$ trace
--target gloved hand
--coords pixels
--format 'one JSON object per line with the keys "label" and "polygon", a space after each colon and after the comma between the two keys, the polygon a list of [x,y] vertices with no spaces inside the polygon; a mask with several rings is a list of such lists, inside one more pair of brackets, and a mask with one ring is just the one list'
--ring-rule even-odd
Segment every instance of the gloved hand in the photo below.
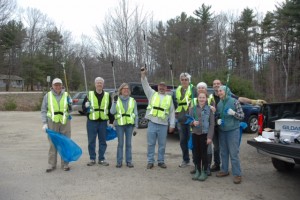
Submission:
{"label": "gloved hand", "polygon": [[230,115],[235,115],[236,112],[231,109],[230,107],[227,111],[227,114]]}
{"label": "gloved hand", "polygon": [[218,125],[224,126],[224,120],[222,119],[218,119],[217,122]]}
{"label": "gloved hand", "polygon": [[255,100],[251,100],[251,104],[254,105],[263,106],[261,105],[268,103],[264,100],[259,99]]}
{"label": "gloved hand", "polygon": [[67,99],[68,104],[71,105],[72,105],[73,102],[71,98],[68,96]]}
{"label": "gloved hand", "polygon": [[88,108],[90,107],[90,102],[88,100],[85,104],[85,107]]}
{"label": "gloved hand", "polygon": [[45,133],[47,128],[48,130],[48,125],[46,124],[44,124],[42,128],[42,129]]}
{"label": "gloved hand", "polygon": [[114,99],[114,100],[116,103],[118,99],[118,95],[115,95],[113,99]]}
{"label": "gloved hand", "polygon": [[134,137],[137,133],[136,129],[138,128],[134,128],[132,134]]}
{"label": "gloved hand", "polygon": [[108,128],[109,127],[114,129],[114,125],[112,124],[108,124]]}

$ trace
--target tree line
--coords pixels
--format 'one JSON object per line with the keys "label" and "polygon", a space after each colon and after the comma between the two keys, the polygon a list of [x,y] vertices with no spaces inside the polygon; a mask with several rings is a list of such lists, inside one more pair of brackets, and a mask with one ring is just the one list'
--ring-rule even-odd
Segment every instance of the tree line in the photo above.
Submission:
{"label": "tree line", "polygon": [[[114,77],[118,86],[123,82],[140,81],[139,68],[146,65],[150,82],[164,81],[171,84],[179,85],[179,73],[186,72],[191,73],[193,85],[203,80],[211,86],[213,80],[217,78],[228,84],[234,93],[251,98],[263,98],[270,102],[274,101],[299,100],[300,64],[300,0],[287,0],[277,5],[275,10],[265,14],[246,7],[240,14],[228,13],[214,13],[211,6],[203,4],[196,7],[192,16],[188,16],[185,12],[165,22],[160,21],[156,22],[151,14],[143,12],[138,5],[133,10],[129,9],[129,1],[123,0],[106,17],[105,21],[101,25],[95,25],[95,39],[83,34],[79,43],[69,31],[57,26],[47,15],[36,9],[30,8],[17,13],[17,5],[15,1],[7,0],[0,0],[0,74],[10,75],[17,75],[25,79],[25,90],[34,90],[38,84],[47,89],[48,85],[46,78],[47,76],[64,78],[62,63],[64,62],[70,91],[85,90],[83,71],[81,60],[85,63],[89,89],[93,88],[94,77],[99,76],[104,77],[106,88],[114,88]],[[10,91],[8,83],[5,90]]]}

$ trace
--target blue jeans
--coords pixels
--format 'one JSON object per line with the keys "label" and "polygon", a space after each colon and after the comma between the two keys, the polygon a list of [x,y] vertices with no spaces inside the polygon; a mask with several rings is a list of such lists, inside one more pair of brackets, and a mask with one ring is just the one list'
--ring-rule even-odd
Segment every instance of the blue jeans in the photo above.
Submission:
{"label": "blue jeans", "polygon": [[123,155],[124,137],[124,133],[125,135],[125,147],[126,163],[131,163],[132,161],[132,137],[133,125],[124,125],[122,126],[116,126],[116,129],[118,137],[117,156],[117,162],[118,164],[122,164],[123,159]]}
{"label": "blue jeans", "polygon": [[147,153],[147,157],[148,163],[153,163],[155,162],[154,157],[155,151],[156,139],[158,142],[158,163],[164,163],[164,159],[166,144],[167,136],[167,132],[168,126],[166,125],[157,124],[150,121],[149,121],[148,125],[147,134],[147,142],[148,146]]}
{"label": "blue jeans", "polygon": [[190,135],[190,127],[191,126],[179,123],[178,124],[178,128],[180,140],[180,145],[182,152],[183,157],[183,161],[187,162],[187,164],[190,160],[189,155],[188,142]]}
{"label": "blue jeans", "polygon": [[232,170],[232,174],[235,176],[241,176],[241,171],[239,155],[239,146],[240,130],[239,128],[234,130],[228,131],[219,131],[219,141],[221,156],[222,165],[221,166],[221,171],[226,172],[228,172],[229,158],[230,155]]}
{"label": "blue jeans", "polygon": [[104,155],[107,147],[106,140],[106,135],[107,121],[93,121],[88,119],[87,121],[87,125],[88,145],[88,149],[90,157],[90,160],[95,160],[96,158],[96,150],[95,152],[96,144],[96,139],[98,135],[99,147],[98,158],[100,161],[105,160],[105,159]]}

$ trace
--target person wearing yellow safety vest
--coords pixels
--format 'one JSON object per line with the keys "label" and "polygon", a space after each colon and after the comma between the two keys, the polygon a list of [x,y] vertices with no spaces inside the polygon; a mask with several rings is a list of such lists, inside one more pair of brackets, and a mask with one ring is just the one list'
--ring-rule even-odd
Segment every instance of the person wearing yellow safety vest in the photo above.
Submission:
{"label": "person wearing yellow safety vest", "polygon": [[168,129],[168,124],[170,124],[169,128],[169,132],[173,132],[175,127],[175,111],[173,103],[172,97],[166,93],[167,85],[163,82],[158,83],[158,92],[157,92],[151,88],[148,82],[146,75],[147,70],[143,66],[141,69],[141,81],[143,89],[147,97],[148,101],[148,105],[145,118],[149,120],[147,132],[147,145],[148,143],[147,152],[147,159],[148,163],[147,165],[147,169],[152,169],[154,166],[154,161],[155,163],[154,156],[155,152],[156,140],[158,141],[158,157],[157,161],[159,167],[163,168],[167,168],[164,158],[165,152]]}
{"label": "person wearing yellow safety vest", "polygon": [[90,159],[86,166],[92,166],[96,164],[96,139],[98,135],[98,139],[99,148],[98,155],[98,164],[108,167],[109,163],[105,161],[104,155],[107,147],[106,138],[106,129],[109,123],[111,127],[114,119],[112,115],[109,113],[112,103],[109,93],[103,90],[104,86],[104,79],[101,77],[96,77],[95,80],[95,91],[89,91],[82,104],[83,112],[87,113],[87,128],[88,144],[88,148]]}
{"label": "person wearing yellow safety vest", "polygon": [[[41,113],[43,125],[43,129],[45,132],[48,128],[52,130],[62,134],[69,138],[71,137],[70,114],[72,110],[72,101],[68,94],[62,86],[62,80],[58,78],[54,78],[52,82],[52,87],[48,93],[44,95],[44,96],[41,108]],[[50,145],[48,156],[48,167],[45,172],[50,172],[56,169],[57,159],[57,151],[50,139],[48,138]],[[61,159],[61,166],[65,172],[70,170],[69,164]]]}
{"label": "person wearing yellow safety vest", "polygon": [[197,92],[195,87],[191,84],[190,85],[191,80],[191,76],[187,73],[181,73],[179,78],[181,83],[181,84],[176,90],[175,97],[176,117],[178,121],[177,125],[179,133],[180,141],[180,148],[181,146],[183,160],[179,167],[183,168],[189,165],[190,159],[189,154],[188,143],[190,135],[190,125],[185,123],[187,119],[185,114],[188,114],[189,107],[191,106],[192,101],[192,97],[196,97],[197,96]]}
{"label": "person wearing yellow safety vest", "polygon": [[117,161],[116,168],[122,168],[123,156],[124,136],[125,134],[125,152],[126,166],[130,168],[135,167],[132,163],[132,135],[134,127],[138,128],[138,114],[136,101],[130,95],[130,89],[128,83],[122,83],[118,90],[118,94],[114,96],[114,101],[110,110],[110,113],[113,114],[115,119],[114,124],[116,128],[118,138],[117,155]]}

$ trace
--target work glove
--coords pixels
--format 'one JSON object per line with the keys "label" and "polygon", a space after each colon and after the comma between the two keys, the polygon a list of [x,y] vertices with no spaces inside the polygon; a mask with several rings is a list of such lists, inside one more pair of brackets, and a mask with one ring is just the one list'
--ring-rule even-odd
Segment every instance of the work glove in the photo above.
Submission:
{"label": "work glove", "polygon": [[72,101],[72,100],[68,95],[67,100],[68,104],[71,106],[73,102]]}
{"label": "work glove", "polygon": [[112,128],[113,129],[114,129],[114,125],[112,124],[108,124],[108,127]]}
{"label": "work glove", "polygon": [[251,100],[251,104],[254,105],[263,106],[261,105],[268,103],[264,100],[259,99],[255,100]]}
{"label": "work glove", "polygon": [[223,126],[224,126],[224,120],[222,119],[218,119],[217,122],[218,125]]}
{"label": "work glove", "polygon": [[134,128],[132,134],[134,137],[137,133],[136,129],[138,128]]}
{"label": "work glove", "polygon": [[113,99],[114,99],[114,100],[116,103],[118,99],[118,95],[115,95]]}
{"label": "work glove", "polygon": [[90,102],[88,100],[85,104],[85,107],[88,108],[90,107]]}
{"label": "work glove", "polygon": [[235,115],[236,112],[234,111],[230,108],[226,110],[226,113],[229,115],[233,115],[231,116]]}
{"label": "work glove", "polygon": [[48,130],[48,125],[46,124],[44,124],[42,128],[42,129],[45,133],[47,128]]}

